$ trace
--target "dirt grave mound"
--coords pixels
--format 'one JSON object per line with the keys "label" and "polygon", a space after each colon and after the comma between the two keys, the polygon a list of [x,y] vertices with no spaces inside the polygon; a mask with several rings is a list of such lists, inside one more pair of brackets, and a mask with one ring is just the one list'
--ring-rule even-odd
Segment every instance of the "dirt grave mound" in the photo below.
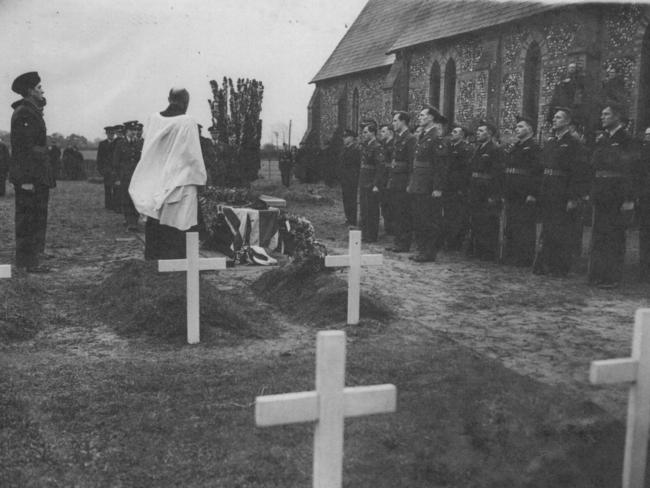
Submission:
{"label": "dirt grave mound", "polygon": [[42,284],[28,276],[15,276],[11,279],[0,281],[0,320],[0,341],[4,343],[31,339],[38,333],[46,322],[45,317],[45,312],[42,305],[45,290]]}
{"label": "dirt grave mound", "polygon": [[[295,262],[281,268],[270,270],[259,277],[252,285],[253,290],[266,300],[280,308],[284,313],[297,319],[301,322],[317,326],[330,325],[346,322],[347,312],[347,283],[332,270],[322,268],[307,260],[302,262]],[[362,290],[360,304],[361,325],[376,325],[385,324],[395,317],[382,296]]]}
{"label": "dirt grave mound", "polygon": [[[137,260],[129,260],[111,269],[104,281],[88,294],[88,299],[97,309],[99,315],[110,318],[110,323],[121,335],[147,335],[163,338],[185,337],[186,333],[186,273],[158,273],[157,262],[145,262]],[[214,338],[267,338],[275,336],[278,330],[269,319],[269,306],[261,303],[244,287],[227,290],[219,289],[202,273],[200,285],[200,320],[203,340]]]}

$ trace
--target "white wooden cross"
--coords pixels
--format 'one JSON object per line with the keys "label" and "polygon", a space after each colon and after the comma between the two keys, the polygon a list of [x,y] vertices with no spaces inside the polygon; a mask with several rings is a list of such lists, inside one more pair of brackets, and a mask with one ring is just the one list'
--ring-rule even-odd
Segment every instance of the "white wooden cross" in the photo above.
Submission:
{"label": "white wooden cross", "polygon": [[643,488],[644,484],[648,437],[648,430],[650,423],[650,309],[640,309],[636,312],[632,350],[631,358],[592,361],[589,380],[594,384],[608,384],[626,382],[631,382],[629,397],[622,488]]}
{"label": "white wooden cross", "polygon": [[360,308],[360,284],[361,266],[376,265],[380,265],[384,262],[382,254],[361,255],[361,239],[362,235],[360,230],[352,230],[349,234],[349,251],[348,255],[331,256],[325,256],[325,267],[349,267],[348,278],[348,292],[347,325],[357,325],[359,322]]}
{"label": "white wooden cross", "polygon": [[187,271],[187,343],[194,344],[200,342],[200,329],[199,325],[200,311],[200,300],[199,271],[204,270],[215,270],[226,269],[226,258],[199,258],[199,242],[198,233],[189,231],[186,235],[186,248],[187,258],[174,260],[158,260],[158,272],[166,272]]}
{"label": "white wooden cross", "polygon": [[343,331],[320,331],[317,337],[316,366],[316,391],[257,397],[255,408],[256,426],[270,426],[306,422],[315,422],[313,469],[313,488],[342,488],[343,439],[344,418],[391,412],[396,411],[396,387],[390,384],[356,387],[345,387],[345,351],[346,337]]}
{"label": "white wooden cross", "polygon": [[11,266],[9,265],[0,265],[0,278],[11,278]]}

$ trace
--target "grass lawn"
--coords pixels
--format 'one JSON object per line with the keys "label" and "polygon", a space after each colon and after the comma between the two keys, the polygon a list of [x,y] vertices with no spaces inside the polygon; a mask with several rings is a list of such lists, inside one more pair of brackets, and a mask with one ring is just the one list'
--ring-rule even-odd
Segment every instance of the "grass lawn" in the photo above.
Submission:
{"label": "grass lawn", "polygon": [[[327,328],[347,330],[346,386],[394,383],[398,390],[398,413],[348,420],[345,424],[344,486],[390,488],[620,487],[624,426],[619,415],[612,415],[575,387],[541,381],[534,374],[521,374],[503,361],[466,344],[456,333],[425,327],[410,317],[406,280],[364,289],[368,314],[357,327],[344,326],[345,284],[338,272],[316,277],[297,290],[290,282],[274,284],[258,267],[202,275],[202,343],[194,347],[183,343],[184,276],[162,275],[142,262],[142,243],[125,231],[120,215],[103,210],[103,186],[82,182],[62,182],[52,195],[48,243],[55,272],[47,275],[22,275],[0,282],[0,487],[310,487],[313,432],[311,424],[260,429],[254,426],[254,399],[257,395],[312,390],[314,385],[316,331]],[[284,191],[272,182],[259,182],[261,191],[288,198],[290,210],[313,220],[318,237],[330,247],[346,247],[339,190],[301,184]],[[13,201],[7,197],[0,200],[0,263],[10,262],[13,248]],[[470,302],[474,288],[458,294],[457,302],[427,290],[444,311],[466,321],[477,314]],[[459,264],[452,260],[445,265],[460,270],[481,286],[482,263]],[[530,307],[521,292],[503,300],[511,317]],[[518,272],[505,269],[493,285],[495,295],[507,293],[507,278],[518,279]],[[573,299],[571,313],[597,315],[586,300]],[[617,351],[597,350],[592,360]],[[291,291],[302,301],[291,304]],[[485,306],[486,313],[500,313]]]}

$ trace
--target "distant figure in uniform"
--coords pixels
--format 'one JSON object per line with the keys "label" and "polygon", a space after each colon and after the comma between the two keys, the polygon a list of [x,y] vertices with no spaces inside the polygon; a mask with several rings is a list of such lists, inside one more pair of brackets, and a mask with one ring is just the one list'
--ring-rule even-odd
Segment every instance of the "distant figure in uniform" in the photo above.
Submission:
{"label": "distant figure in uniform", "polygon": [[125,225],[129,231],[138,231],[138,213],[129,192],[129,187],[133,173],[140,158],[143,146],[143,140],[136,137],[138,121],[129,121],[124,124],[126,131],[126,137],[117,141],[113,156],[113,166],[118,169],[121,192],[121,206],[125,221]]}
{"label": "distant figure in uniform", "polygon": [[503,188],[506,220],[505,236],[506,246],[504,259],[508,262],[517,266],[527,267],[533,265],[536,239],[536,205],[543,169],[541,162],[541,149],[534,139],[534,121],[526,116],[517,117],[515,132],[518,141],[505,151],[505,171]]}
{"label": "distant figure in uniform", "polygon": [[440,136],[443,124],[447,123],[447,119],[435,108],[430,106],[424,106],[418,116],[418,124],[421,130],[417,138],[414,155],[414,160],[407,190],[410,196],[414,240],[416,245],[416,254],[408,258],[416,262],[431,262],[436,260],[437,254],[444,241],[443,203],[442,198],[446,187],[448,172],[448,147]]}
{"label": "distant figure in uniform", "polygon": [[49,146],[48,153],[50,162],[55,180],[60,179],[61,177],[61,151],[58,146],[54,142]]}
{"label": "distant figure in uniform", "polygon": [[591,198],[594,208],[591,249],[588,275],[590,284],[606,288],[617,286],[621,279],[625,248],[625,237],[626,223],[622,212],[633,210],[636,196],[636,183],[634,179],[638,166],[639,154],[637,144],[626,131],[624,125],[625,112],[621,105],[610,104],[601,112],[601,124],[606,133],[598,142],[592,157],[591,165],[593,173],[591,188]]}
{"label": "distant figure in uniform", "polygon": [[279,159],[279,168],[281,175],[283,185],[288,188],[290,186],[291,178],[291,174],[293,166],[293,156],[287,144],[283,144],[283,149],[280,154]]}
{"label": "distant figure in uniform", "polygon": [[563,79],[555,86],[550,105],[550,109],[547,116],[547,122],[552,123],[555,111],[552,108],[560,106],[569,108],[572,112],[573,118],[573,122],[578,125],[585,125],[583,105],[585,91],[585,78],[579,67],[576,63],[570,63],[567,67],[567,77]]}
{"label": "distant figure in uniform", "polygon": [[637,213],[639,225],[639,230],[640,280],[644,282],[650,282],[650,126],[645,130],[641,148],[637,182],[639,190],[639,205],[637,209]]}
{"label": "distant figure in uniform", "polygon": [[580,200],[588,194],[588,170],[581,142],[573,136],[570,129],[572,124],[571,109],[564,107],[556,107],[553,119],[553,135],[545,143],[542,152],[543,173],[539,195],[542,227],[541,238],[541,248],[536,255],[533,270],[534,274],[548,274],[558,277],[566,277],[570,270],[576,253],[575,242],[576,229],[578,225],[578,211]]}
{"label": "distant figure in uniform", "polygon": [[377,139],[377,126],[375,122],[366,122],[362,127],[361,161],[359,177],[359,200],[360,220],[359,224],[361,228],[363,242],[376,242],[378,238],[379,218],[380,213],[379,202],[379,184],[380,172],[384,163],[384,153],[381,144]]}
{"label": "distant figure in uniform", "polygon": [[6,145],[0,140],[0,196],[4,196],[6,191],[6,180],[8,175],[10,163],[10,156],[9,151]]}
{"label": "distant figure in uniform", "polygon": [[48,272],[49,268],[39,265],[39,257],[44,251],[48,212],[49,190],[55,186],[55,181],[47,152],[47,142],[46,127],[43,117],[43,109],[46,103],[40,77],[37,72],[29,72],[17,77],[12,84],[12,90],[21,95],[22,99],[12,104],[14,111],[11,120],[11,141],[12,153],[9,178],[15,189],[15,220],[16,266],[31,273]]}
{"label": "distant figure in uniform", "polygon": [[[343,132],[343,146],[341,150],[338,167],[339,173],[338,177],[341,184],[342,192],[342,196],[346,225],[351,226],[356,226],[358,221],[357,216],[357,198],[361,156],[358,144],[356,142],[357,133],[346,128]],[[297,155],[300,153],[298,149]]]}
{"label": "distant figure in uniform", "polygon": [[103,177],[104,183],[104,203],[105,209],[113,209],[115,205],[114,201],[116,197],[113,193],[116,176],[113,172],[113,151],[114,147],[113,142],[115,139],[115,131],[113,126],[108,126],[104,128],[107,138],[99,143],[97,151],[97,169],[99,174]]}
{"label": "distant figure in uniform", "polygon": [[469,198],[471,243],[470,250],[475,256],[483,260],[494,260],[497,256],[499,229],[499,222],[501,191],[502,163],[498,147],[494,141],[496,130],[490,123],[480,122],[476,131],[476,147],[470,161],[471,176]]}
{"label": "distant figure in uniform", "polygon": [[151,115],[145,126],[144,138],[145,142],[142,152],[142,156],[133,174],[129,191],[138,211],[147,217],[145,232],[145,259],[153,260],[164,259],[181,259],[186,257],[186,232],[198,230],[198,187],[206,184],[207,178],[196,122],[186,114],[189,101],[189,92],[183,88],[171,88],[168,98],[169,105],[164,111]]}
{"label": "distant figure in uniform", "polygon": [[113,177],[113,187],[112,192],[113,198],[113,203],[112,210],[117,213],[122,213],[122,190],[121,183],[119,179],[120,175],[119,168],[113,156],[116,148],[120,141],[124,139],[124,134],[125,130],[122,124],[113,126],[114,138],[111,143],[112,159],[110,166]]}
{"label": "distant figure in uniform", "polygon": [[465,128],[457,125],[452,128],[450,135],[448,181],[443,196],[445,245],[448,250],[457,251],[461,249],[468,227],[468,214],[467,201],[471,174],[469,166],[469,161],[472,154],[472,148],[466,141],[469,131]]}
{"label": "distant figure in uniform", "polygon": [[380,127],[379,137],[384,153],[383,159],[384,163],[379,170],[378,181],[380,205],[380,213],[383,219],[384,225],[384,231],[389,235],[394,235],[395,231],[394,218],[392,210],[392,206],[388,189],[389,166],[393,159],[394,143],[394,130],[391,124],[385,124]]}
{"label": "distant figure in uniform", "polygon": [[388,168],[388,179],[387,188],[389,192],[395,231],[394,244],[385,250],[398,253],[410,251],[413,230],[410,197],[407,191],[410,173],[412,169],[413,161],[417,139],[409,130],[410,116],[407,112],[399,111],[393,115],[393,127],[395,135],[391,162],[386,161]]}

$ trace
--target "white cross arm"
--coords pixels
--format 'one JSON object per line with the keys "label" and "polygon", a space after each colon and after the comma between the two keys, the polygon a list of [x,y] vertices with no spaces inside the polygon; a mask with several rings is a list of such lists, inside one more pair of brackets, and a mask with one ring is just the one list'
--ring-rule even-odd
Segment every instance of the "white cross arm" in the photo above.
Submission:
{"label": "white cross arm", "polygon": [[394,412],[396,411],[396,387],[391,384],[386,384],[382,385],[377,385],[357,387],[350,387],[344,388],[344,413],[345,417],[352,417]]}
{"label": "white cross arm", "polygon": [[[331,256],[325,256],[325,267],[345,267],[350,265],[350,259],[349,255],[335,255]],[[379,254],[374,254],[370,255],[361,255],[361,265],[364,266],[379,265],[383,264],[383,255]]]}
{"label": "white cross arm", "polygon": [[[159,272],[167,272],[188,271],[188,263],[187,259],[177,259],[175,260],[162,260],[158,261],[158,268]],[[226,269],[226,258],[202,258],[199,262],[199,270],[201,271]]]}
{"label": "white cross arm", "polygon": [[[256,424],[262,426],[284,425],[292,423],[316,422],[319,418],[318,395],[316,391],[264,396],[256,398],[255,412]],[[396,411],[396,387],[390,384],[359,387],[350,387],[344,388],[344,417],[354,417],[393,412]]]}
{"label": "white cross arm", "polygon": [[11,266],[9,265],[0,265],[0,278],[11,278]]}
{"label": "white cross arm", "polygon": [[592,361],[590,371],[590,382],[593,384],[611,384],[625,382],[634,382],[637,378],[639,362],[632,358],[625,358],[621,359],[617,359]]}

